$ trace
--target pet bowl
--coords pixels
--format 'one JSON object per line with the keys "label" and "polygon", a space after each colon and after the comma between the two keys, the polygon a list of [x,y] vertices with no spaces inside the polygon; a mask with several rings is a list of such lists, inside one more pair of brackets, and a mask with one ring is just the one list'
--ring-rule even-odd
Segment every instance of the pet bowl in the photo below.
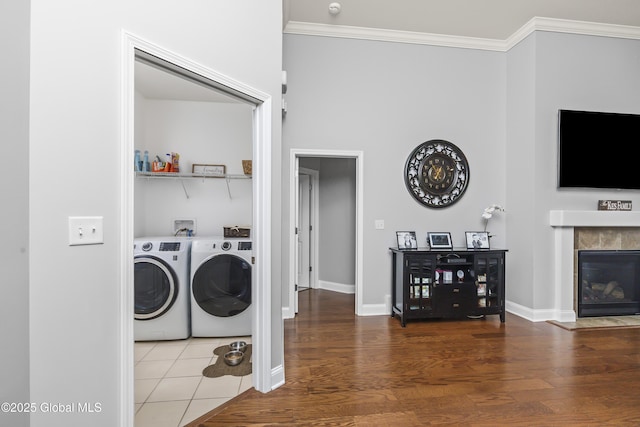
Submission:
{"label": "pet bowl", "polygon": [[230,349],[230,351],[238,351],[243,353],[245,352],[247,347],[247,343],[243,341],[234,341],[229,345]]}
{"label": "pet bowl", "polygon": [[240,351],[234,350],[236,351],[230,351],[224,354],[224,360],[226,364],[231,366],[235,366],[241,363],[245,354]]}

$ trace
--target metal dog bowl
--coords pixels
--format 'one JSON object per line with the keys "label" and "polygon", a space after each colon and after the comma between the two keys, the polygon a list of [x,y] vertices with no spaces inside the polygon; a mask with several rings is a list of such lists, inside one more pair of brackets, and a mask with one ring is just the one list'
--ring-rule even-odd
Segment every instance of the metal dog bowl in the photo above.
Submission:
{"label": "metal dog bowl", "polygon": [[243,353],[245,352],[247,347],[247,343],[244,341],[233,341],[229,346],[231,351],[239,351]]}
{"label": "metal dog bowl", "polygon": [[224,354],[224,360],[226,364],[231,366],[235,366],[241,363],[243,359],[244,355],[244,353],[240,351],[234,350],[228,352]]}

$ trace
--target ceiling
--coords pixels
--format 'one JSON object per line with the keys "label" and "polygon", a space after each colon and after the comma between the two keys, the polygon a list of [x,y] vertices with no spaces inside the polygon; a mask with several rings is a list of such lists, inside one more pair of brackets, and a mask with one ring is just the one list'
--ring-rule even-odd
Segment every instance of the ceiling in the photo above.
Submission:
{"label": "ceiling", "polygon": [[[283,32],[294,26],[320,26],[331,28],[357,27],[372,30],[383,30],[498,40],[506,40],[535,17],[553,18],[574,21],[582,21],[627,26],[640,27],[640,0],[340,0],[340,13],[333,15],[329,13],[329,5],[333,2],[326,0],[283,0]],[[184,100],[210,102],[240,102],[233,98],[211,89],[136,61],[135,80],[135,89],[144,96],[151,99]]]}
{"label": "ceiling", "polygon": [[301,23],[331,25],[466,37],[506,40],[533,18],[538,17],[640,27],[640,5],[638,0],[340,0],[336,2],[341,5],[340,13],[333,15],[329,13],[330,0],[283,0],[283,27],[285,31],[293,23]]}
{"label": "ceiling", "polygon": [[242,101],[227,95],[220,91],[202,85],[186,78],[183,78],[137,60],[135,62],[135,90],[147,99],[166,100],[180,100],[202,102],[242,103]]}

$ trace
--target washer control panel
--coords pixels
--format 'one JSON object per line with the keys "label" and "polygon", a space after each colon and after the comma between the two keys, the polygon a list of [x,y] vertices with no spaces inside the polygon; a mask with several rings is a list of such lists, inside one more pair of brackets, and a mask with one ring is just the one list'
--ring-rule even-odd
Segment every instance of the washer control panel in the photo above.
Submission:
{"label": "washer control panel", "polygon": [[252,248],[252,242],[248,241],[240,241],[242,242],[238,242],[238,250],[251,250]]}
{"label": "washer control panel", "polygon": [[169,251],[173,252],[181,250],[180,249],[180,242],[162,242],[161,241],[159,250],[162,251]]}

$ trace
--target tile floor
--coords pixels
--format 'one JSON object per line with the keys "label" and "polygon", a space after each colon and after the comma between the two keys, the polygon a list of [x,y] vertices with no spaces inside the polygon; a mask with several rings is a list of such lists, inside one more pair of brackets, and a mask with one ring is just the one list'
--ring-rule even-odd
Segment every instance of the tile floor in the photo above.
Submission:
{"label": "tile floor", "polygon": [[252,374],[240,377],[226,375],[218,378],[210,378],[202,376],[202,370],[215,362],[218,356],[213,353],[214,349],[237,340],[242,340],[251,343],[251,337],[226,337],[222,338],[190,338],[185,340],[167,341],[135,342],[135,382],[134,386],[135,402],[135,427],[181,427],[252,387]]}

